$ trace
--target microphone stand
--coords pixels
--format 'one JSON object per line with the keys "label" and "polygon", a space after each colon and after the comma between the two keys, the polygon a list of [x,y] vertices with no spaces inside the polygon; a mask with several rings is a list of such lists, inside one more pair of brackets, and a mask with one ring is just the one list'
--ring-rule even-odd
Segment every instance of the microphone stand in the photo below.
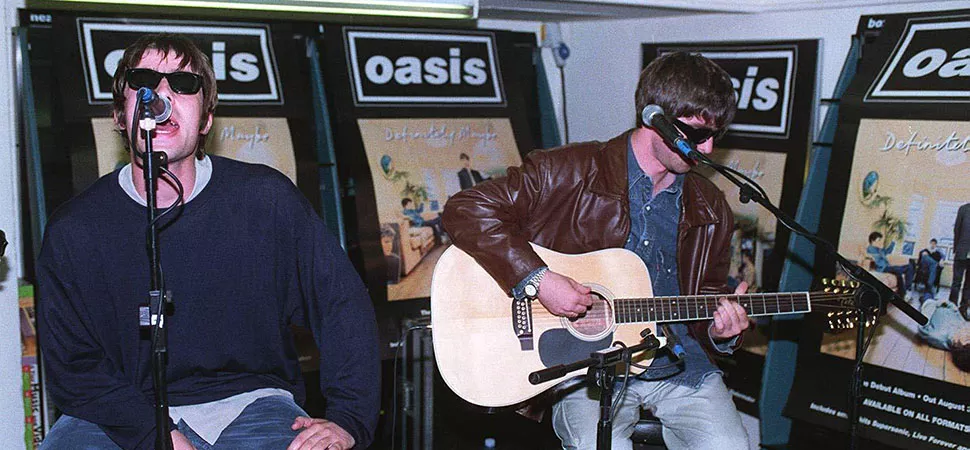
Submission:
{"label": "microphone stand", "polygon": [[573,371],[584,368],[589,368],[586,381],[589,388],[600,388],[600,412],[597,430],[597,450],[610,450],[612,441],[612,407],[615,373],[615,366],[620,363],[630,364],[633,354],[643,351],[658,349],[661,342],[646,328],[643,333],[644,337],[640,344],[629,347],[622,345],[617,345],[591,353],[590,358],[563,365],[552,366],[529,374],[529,380],[531,384],[535,385],[564,376]]}
{"label": "microphone stand", "polygon": [[[769,211],[788,228],[807,239],[830,255],[854,278],[874,290],[877,295],[879,308],[885,304],[887,300],[920,325],[925,325],[929,320],[891,289],[870,273],[840,254],[834,246],[803,227],[791,217],[775,206],[756,189],[746,182],[740,180],[725,167],[712,161],[694,148],[693,144],[684,139],[680,139],[673,145],[688,157],[710,167],[740,188],[739,200],[743,203],[754,201]],[[862,359],[866,346],[865,339],[866,317],[867,305],[863,305],[861,301],[857,301],[856,307],[860,312],[860,319],[856,341],[856,362],[852,376],[849,399],[850,403],[850,448],[854,450],[858,448],[858,423],[862,384]]]}
{"label": "microphone stand", "polygon": [[[169,414],[166,373],[167,363],[167,339],[166,316],[170,315],[171,294],[166,291],[160,263],[160,251],[158,235],[157,188],[161,170],[167,165],[167,157],[165,153],[153,151],[152,133],[156,126],[154,115],[144,102],[140,101],[138,110],[141,111],[139,124],[145,144],[145,151],[142,155],[143,170],[146,192],[148,231],[146,238],[146,248],[149,258],[151,279],[148,305],[139,306],[139,324],[142,330],[150,333],[151,340],[153,384],[155,396],[156,437],[154,449],[159,450],[171,450],[173,446],[170,433],[168,432]],[[136,143],[132,142],[132,148],[137,154]]]}

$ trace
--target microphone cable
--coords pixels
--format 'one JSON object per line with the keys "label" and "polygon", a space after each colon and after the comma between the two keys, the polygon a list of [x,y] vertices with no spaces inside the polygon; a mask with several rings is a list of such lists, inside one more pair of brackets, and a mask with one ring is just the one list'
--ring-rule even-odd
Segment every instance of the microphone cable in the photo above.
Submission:
{"label": "microphone cable", "polygon": [[[660,324],[668,340],[668,344],[673,341],[675,345],[673,350],[667,344],[662,348],[667,348],[675,359],[674,362],[655,367],[647,366],[632,362],[632,355],[627,355],[624,362],[626,367],[621,387],[613,401],[611,408],[611,413],[615,416],[618,406],[620,406],[625,393],[628,388],[628,381],[632,374],[632,366],[644,370],[663,370],[674,367],[680,367],[686,360],[686,354],[675,350],[679,347],[683,350],[679,340],[676,336],[672,339],[670,337],[673,333],[666,324]],[[614,346],[627,347],[624,343],[618,341],[613,343]],[[648,378],[644,378],[645,381],[651,381],[654,379]]]}

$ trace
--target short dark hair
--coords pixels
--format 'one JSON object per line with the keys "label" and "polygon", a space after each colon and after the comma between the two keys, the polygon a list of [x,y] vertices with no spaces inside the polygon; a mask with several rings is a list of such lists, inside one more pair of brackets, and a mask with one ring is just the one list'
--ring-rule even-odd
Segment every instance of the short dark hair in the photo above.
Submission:
{"label": "short dark hair", "polygon": [[879,231],[875,231],[871,233],[870,233],[868,237],[868,241],[870,244],[876,240],[883,237],[882,233],[878,232]]}
{"label": "short dark hair", "polygon": [[673,52],[661,56],[654,60],[641,72],[635,95],[635,100],[638,118],[636,123],[641,123],[640,115],[645,107],[652,104],[660,106],[669,118],[699,116],[718,129],[723,129],[733,121],[737,108],[734,88],[729,74],[722,68],[707,58],[700,55],[683,52]]}
{"label": "short dark hair", "polygon": [[[126,75],[127,70],[136,66],[148,50],[156,50],[171,57],[177,57],[181,59],[179,70],[189,68],[202,77],[202,93],[203,97],[202,124],[206,123],[206,116],[214,112],[217,104],[217,92],[215,76],[209,58],[189,39],[180,35],[169,33],[158,33],[143,36],[126,48],[115,72],[112,87],[113,101],[112,108],[121,125],[127,127],[130,120],[125,117],[125,92],[127,88]],[[199,138],[196,150],[196,157],[202,159],[206,138]],[[121,132],[126,146],[130,149],[129,130]]]}
{"label": "short dark hair", "polygon": [[412,202],[413,201],[409,198],[403,198],[401,201],[401,203],[402,207],[406,207],[408,203]]}
{"label": "short dark hair", "polygon": [[460,160],[470,160],[470,157],[465,153],[461,153],[459,157]]}
{"label": "short dark hair", "polygon": [[932,243],[938,243],[938,242],[935,238],[931,238],[930,241]]}
{"label": "short dark hair", "polygon": [[394,228],[387,224],[385,224],[381,226],[381,236],[382,238],[386,237],[390,237],[393,238],[397,236],[397,232],[394,229]]}
{"label": "short dark hair", "polygon": [[950,353],[953,359],[954,365],[961,370],[965,372],[970,372],[970,343],[957,344],[950,342]]}

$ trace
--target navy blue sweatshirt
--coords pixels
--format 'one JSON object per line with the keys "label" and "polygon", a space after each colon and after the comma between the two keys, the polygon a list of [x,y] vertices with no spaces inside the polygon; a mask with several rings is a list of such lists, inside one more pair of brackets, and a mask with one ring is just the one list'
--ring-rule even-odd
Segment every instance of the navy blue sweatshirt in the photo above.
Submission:
{"label": "navy blue sweatshirt", "polygon": [[[310,327],[321,351],[321,389],[328,403],[325,418],[346,429],[363,449],[373,440],[379,408],[379,356],[374,311],[364,285],[334,237],[289,179],[271,168],[212,156],[213,173],[209,184],[160,235],[162,269],[167,289],[172,291],[176,311],[169,319],[169,364],[167,372],[169,399],[172,406],[205,403],[260,388],[281,388],[292,392],[300,404],[306,397],[289,323]],[[48,392],[62,412],[97,424],[123,449],[148,449],[154,445],[155,433],[150,342],[139,337],[138,306],[146,301],[150,283],[146,244],[146,211],[120,188],[117,171],[98,180],[94,185],[58,209],[49,222],[37,266],[39,335],[46,367]]]}

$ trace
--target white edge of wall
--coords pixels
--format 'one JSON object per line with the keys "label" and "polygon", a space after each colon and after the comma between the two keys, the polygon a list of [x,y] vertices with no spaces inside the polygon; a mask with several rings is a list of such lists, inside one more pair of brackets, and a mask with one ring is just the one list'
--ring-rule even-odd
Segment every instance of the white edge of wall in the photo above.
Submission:
{"label": "white edge of wall", "polygon": [[22,390],[20,328],[18,298],[18,280],[22,274],[21,254],[20,197],[18,170],[17,127],[17,110],[16,85],[14,51],[16,43],[11,31],[17,24],[17,9],[24,6],[23,0],[3,0],[0,21],[0,60],[2,64],[0,71],[0,91],[9,93],[0,97],[0,123],[7,124],[0,135],[0,229],[4,230],[10,243],[4,257],[9,270],[5,278],[0,279],[0,441],[6,449],[21,450],[25,448],[24,437],[25,415]]}

